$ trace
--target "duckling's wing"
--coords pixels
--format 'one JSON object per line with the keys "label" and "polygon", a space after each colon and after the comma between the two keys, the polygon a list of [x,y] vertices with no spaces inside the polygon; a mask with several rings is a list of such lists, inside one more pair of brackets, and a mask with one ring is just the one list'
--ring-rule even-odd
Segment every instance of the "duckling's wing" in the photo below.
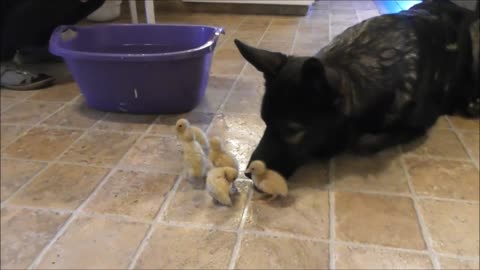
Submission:
{"label": "duckling's wing", "polygon": [[225,179],[219,177],[217,178],[211,179],[207,179],[207,190],[210,195],[216,200],[223,205],[231,206],[232,202],[229,193],[230,189],[228,183]]}
{"label": "duckling's wing", "polygon": [[200,128],[192,126],[192,131],[194,132],[196,141],[198,141],[198,142],[201,146],[205,148],[209,148],[209,143],[206,135]]}

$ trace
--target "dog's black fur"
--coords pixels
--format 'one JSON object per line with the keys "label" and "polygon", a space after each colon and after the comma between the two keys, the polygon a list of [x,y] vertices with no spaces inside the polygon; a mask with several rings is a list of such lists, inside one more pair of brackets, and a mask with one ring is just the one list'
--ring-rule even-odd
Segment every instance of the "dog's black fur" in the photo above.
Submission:
{"label": "dog's black fur", "polygon": [[260,114],[266,125],[266,130],[250,161],[259,159],[265,161],[268,167],[278,171],[288,178],[298,167],[311,158],[329,158],[343,151],[354,151],[362,153],[372,153],[388,147],[410,141],[426,133],[440,115],[458,113],[478,118],[480,112],[478,73],[474,72],[476,66],[478,71],[478,51],[475,55],[474,32],[470,31],[476,20],[478,26],[478,6],[475,14],[448,1],[437,0],[429,3],[422,3],[400,13],[378,16],[364,21],[347,29],[313,57],[298,57],[257,49],[236,40],[236,44],[243,57],[264,74],[266,89]]}

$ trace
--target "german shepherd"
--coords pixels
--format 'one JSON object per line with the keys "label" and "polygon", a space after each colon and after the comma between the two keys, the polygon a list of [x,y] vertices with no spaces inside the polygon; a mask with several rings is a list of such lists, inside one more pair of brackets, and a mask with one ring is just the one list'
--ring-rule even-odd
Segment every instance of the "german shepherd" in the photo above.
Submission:
{"label": "german shepherd", "polygon": [[277,171],[287,178],[300,166],[310,159],[328,159],[344,151],[363,153],[373,153],[392,146],[408,142],[425,134],[441,115],[460,114],[470,117],[480,117],[480,100],[478,71],[479,59],[479,37],[478,0],[475,12],[458,6],[446,0],[419,3],[406,11],[374,17],[361,22],[347,29],[336,37],[316,54],[310,57],[288,56],[279,52],[272,52],[252,47],[238,40],[234,41],[243,57],[264,75],[266,91],[262,101],[261,116],[266,125],[266,129],[250,160],[263,160],[268,167]]}

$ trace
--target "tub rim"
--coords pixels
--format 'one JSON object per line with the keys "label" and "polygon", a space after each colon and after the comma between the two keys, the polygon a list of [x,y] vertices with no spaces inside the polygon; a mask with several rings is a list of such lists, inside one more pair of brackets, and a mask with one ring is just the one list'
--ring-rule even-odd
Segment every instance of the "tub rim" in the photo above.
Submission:
{"label": "tub rim", "polygon": [[[224,28],[210,25],[182,24],[145,24],[147,23],[133,24],[122,23],[120,24],[107,24],[83,26],[67,25],[61,25],[55,28],[51,36],[49,43],[49,49],[52,54],[68,59],[72,59],[115,62],[136,62],[165,61],[178,60],[204,56],[205,55],[213,51],[221,34],[225,34]],[[179,51],[163,53],[148,53],[144,54],[140,53],[130,54],[123,54],[98,52],[78,51],[65,48],[60,44],[68,42],[73,42],[75,38],[66,41],[62,41],[61,34],[68,30],[77,31],[77,29],[84,29],[102,27],[110,27],[108,26],[121,27],[157,26],[201,27],[214,29],[214,33],[211,38],[200,46],[190,49]]]}

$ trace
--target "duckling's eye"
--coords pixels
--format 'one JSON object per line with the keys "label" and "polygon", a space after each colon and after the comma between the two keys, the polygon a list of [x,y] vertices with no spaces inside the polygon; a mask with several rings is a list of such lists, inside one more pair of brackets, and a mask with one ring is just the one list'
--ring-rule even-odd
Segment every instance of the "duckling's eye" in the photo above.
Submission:
{"label": "duckling's eye", "polygon": [[182,126],[184,125],[179,125],[180,128],[184,127]]}

